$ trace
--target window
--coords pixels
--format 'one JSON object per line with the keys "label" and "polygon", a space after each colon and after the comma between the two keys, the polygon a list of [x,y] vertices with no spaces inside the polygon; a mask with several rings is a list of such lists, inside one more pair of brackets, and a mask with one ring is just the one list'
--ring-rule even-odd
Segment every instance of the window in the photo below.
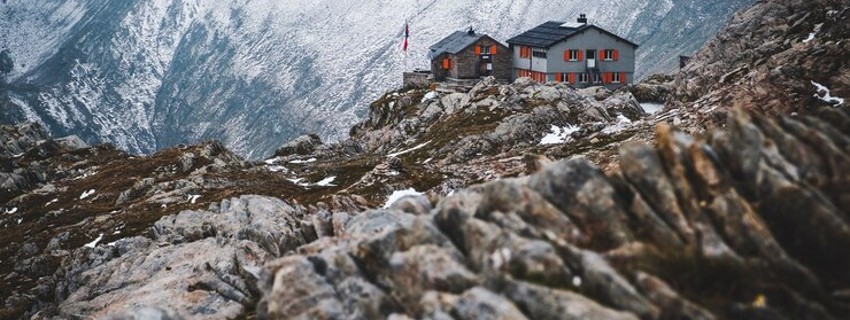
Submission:
{"label": "window", "polygon": [[603,60],[608,61],[618,61],[619,59],[619,51],[614,49],[605,49],[607,50],[603,50]]}
{"label": "window", "polygon": [[580,73],[579,76],[579,83],[588,83],[588,73]]}
{"label": "window", "polygon": [[520,46],[520,58],[530,58],[531,54],[531,48],[529,47]]}
{"label": "window", "polygon": [[612,76],[612,83],[620,83],[621,81],[621,74],[619,73],[613,73]]}
{"label": "window", "polygon": [[580,59],[580,50],[568,50],[568,61],[579,61]]}
{"label": "window", "polygon": [[451,62],[450,58],[444,58],[442,61],[442,68],[446,70],[451,69]]}
{"label": "window", "polygon": [[602,81],[602,79],[601,74],[597,73],[595,73],[593,79],[594,77],[594,83],[601,83]]}
{"label": "window", "polygon": [[476,54],[479,55],[486,55],[491,53],[491,46],[477,46],[476,49]]}
{"label": "window", "polygon": [[544,50],[536,49],[534,50],[533,51],[533,57],[539,58],[543,58],[543,59],[547,58],[547,52]]}

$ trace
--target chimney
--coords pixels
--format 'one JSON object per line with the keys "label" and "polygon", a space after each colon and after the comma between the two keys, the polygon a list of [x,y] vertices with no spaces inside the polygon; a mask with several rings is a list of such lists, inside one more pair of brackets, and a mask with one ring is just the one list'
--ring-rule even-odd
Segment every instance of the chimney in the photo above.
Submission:
{"label": "chimney", "polygon": [[474,36],[475,34],[475,32],[473,28],[471,27],[470,27],[467,32],[470,35]]}
{"label": "chimney", "polygon": [[586,16],[586,14],[580,14],[579,18],[578,18],[577,22],[581,24],[587,24],[588,20]]}

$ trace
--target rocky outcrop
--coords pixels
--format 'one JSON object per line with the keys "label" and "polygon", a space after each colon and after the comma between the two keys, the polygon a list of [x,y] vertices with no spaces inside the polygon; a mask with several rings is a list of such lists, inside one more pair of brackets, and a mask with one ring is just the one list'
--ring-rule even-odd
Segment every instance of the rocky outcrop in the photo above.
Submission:
{"label": "rocky outcrop", "polygon": [[672,106],[692,109],[694,126],[701,129],[725,123],[724,117],[731,108],[738,107],[758,111],[772,116],[811,113],[824,106],[848,105],[841,99],[850,99],[850,43],[847,39],[850,29],[846,22],[850,17],[850,6],[846,1],[826,0],[781,0],[759,2],[749,9],[737,14],[723,30],[691,59],[687,66],[677,75]]}
{"label": "rocky outcrop", "polygon": [[296,155],[306,155],[315,151],[318,146],[323,145],[320,137],[314,134],[310,134],[299,137],[289,142],[282,146],[276,151],[275,156],[282,157]]}
{"label": "rocky outcrop", "polygon": [[[212,203],[207,209],[186,210],[159,218],[145,232],[116,240],[105,239],[79,247],[68,246],[69,232],[56,234],[42,252],[37,243],[21,246],[16,255],[16,272],[39,273],[37,286],[25,294],[7,296],[3,315],[31,315],[37,319],[88,317],[105,318],[195,318],[222,319],[245,317],[280,319],[481,319],[704,319],[773,317],[838,319],[850,309],[843,293],[850,288],[849,266],[850,228],[846,185],[850,184],[850,113],[843,109],[825,109],[816,116],[787,117],[776,120],[738,110],[730,116],[727,129],[697,139],[661,123],[654,146],[631,142],[620,150],[619,170],[607,174],[582,157],[539,165],[541,170],[527,177],[503,179],[474,186],[433,202],[425,196],[405,197],[381,210],[344,210],[323,205],[304,206],[270,196],[239,196]],[[10,309],[27,301],[36,302],[20,314]]]}

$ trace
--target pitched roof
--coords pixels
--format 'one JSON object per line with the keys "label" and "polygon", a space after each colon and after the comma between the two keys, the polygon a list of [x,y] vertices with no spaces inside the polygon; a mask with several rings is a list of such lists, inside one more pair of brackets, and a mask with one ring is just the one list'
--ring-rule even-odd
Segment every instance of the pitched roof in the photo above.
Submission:
{"label": "pitched roof", "polygon": [[587,29],[594,28],[617,39],[638,48],[638,45],[617,35],[592,24],[588,24],[577,26],[568,25],[563,22],[549,21],[510,39],[506,42],[510,43],[508,44],[529,46],[541,48],[548,48],[577,34]]}
{"label": "pitched roof", "polygon": [[476,42],[486,35],[467,32],[457,31],[430,47],[429,59],[432,59],[444,53],[456,54],[460,52]]}

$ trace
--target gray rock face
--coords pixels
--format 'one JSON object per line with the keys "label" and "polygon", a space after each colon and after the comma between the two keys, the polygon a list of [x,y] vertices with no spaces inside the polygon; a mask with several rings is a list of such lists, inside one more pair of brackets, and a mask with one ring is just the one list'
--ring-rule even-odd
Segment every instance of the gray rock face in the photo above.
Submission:
{"label": "gray rock face", "polygon": [[730,23],[700,50],[676,77],[671,106],[689,108],[695,116],[694,125],[700,129],[723,124],[729,110],[736,107],[752,109],[771,116],[811,113],[823,106],[836,106],[841,101],[826,96],[850,99],[850,66],[847,62],[850,57],[850,42],[846,41],[850,28],[844,21],[850,18],[850,7],[846,2],[829,0],[782,0],[758,3],[734,16]]}
{"label": "gray rock face", "polygon": [[[58,233],[43,250],[37,240],[17,247],[13,272],[40,281],[27,294],[39,301],[29,312],[3,314],[40,319],[95,318],[226,319],[250,317],[277,319],[541,319],[714,319],[771,314],[824,319],[839,318],[846,306],[839,289],[850,287],[846,271],[850,266],[850,226],[846,223],[847,184],[850,179],[850,131],[837,125],[850,118],[844,109],[826,109],[821,116],[772,119],[736,111],[727,128],[699,140],[664,125],[658,127],[655,147],[632,145],[622,148],[619,171],[606,174],[584,159],[569,159],[547,164],[531,176],[493,181],[459,191],[432,204],[426,196],[408,197],[383,210],[345,211],[322,204],[309,208],[273,197],[252,195],[225,199],[204,209],[186,210],[160,218],[143,235],[69,248],[73,232]],[[184,157],[207,163],[203,156],[218,153],[212,145],[177,154],[172,170],[179,173]],[[5,297],[6,306],[19,306],[24,295]],[[141,179],[136,188],[142,191],[153,184]]]}
{"label": "gray rock face", "polygon": [[312,153],[315,149],[323,143],[320,137],[314,134],[307,135],[301,136],[283,145],[275,152],[275,156],[279,156],[306,155]]}

